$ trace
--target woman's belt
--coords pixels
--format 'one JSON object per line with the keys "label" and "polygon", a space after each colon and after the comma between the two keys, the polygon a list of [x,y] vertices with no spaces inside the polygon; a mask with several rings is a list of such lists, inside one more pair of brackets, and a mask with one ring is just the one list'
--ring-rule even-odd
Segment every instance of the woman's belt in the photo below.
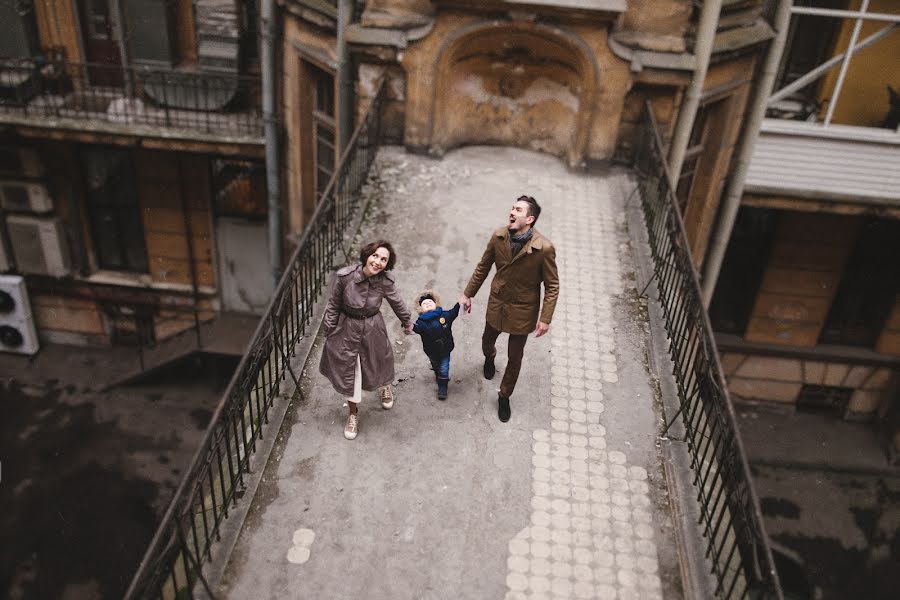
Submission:
{"label": "woman's belt", "polygon": [[367,312],[361,309],[355,309],[348,307],[342,307],[342,312],[349,318],[362,320],[374,316],[380,312],[378,309],[372,312]]}

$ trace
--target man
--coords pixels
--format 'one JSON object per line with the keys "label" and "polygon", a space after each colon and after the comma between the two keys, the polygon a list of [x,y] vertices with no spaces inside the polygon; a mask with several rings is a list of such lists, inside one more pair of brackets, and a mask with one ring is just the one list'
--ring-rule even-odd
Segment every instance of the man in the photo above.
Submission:
{"label": "man", "polygon": [[[534,226],[542,210],[534,198],[522,195],[515,202],[510,212],[507,226],[497,229],[490,238],[485,251],[459,301],[460,305],[470,314],[472,307],[472,301],[488,275],[492,265],[496,265],[496,273],[493,279],[486,314],[486,323],[482,341],[482,348],[485,358],[483,371],[486,379],[492,379],[496,371],[494,361],[496,353],[495,343],[501,332],[508,333],[508,363],[501,382],[498,400],[498,416],[501,422],[507,422],[511,416],[510,399],[519,375],[527,335],[533,331],[538,338],[548,332],[558,295],[559,285],[554,246]],[[544,297],[541,303],[541,283],[544,288]]]}

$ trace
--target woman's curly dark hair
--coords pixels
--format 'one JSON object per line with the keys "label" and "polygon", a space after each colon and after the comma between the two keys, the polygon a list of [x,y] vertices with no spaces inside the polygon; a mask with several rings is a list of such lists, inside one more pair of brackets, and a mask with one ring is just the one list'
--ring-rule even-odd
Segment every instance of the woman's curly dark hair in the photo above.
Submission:
{"label": "woman's curly dark hair", "polygon": [[391,243],[385,240],[377,240],[366,245],[361,248],[359,256],[359,260],[364,266],[368,257],[375,253],[376,250],[381,247],[385,248],[389,252],[389,256],[387,264],[384,270],[389,272],[393,268],[396,262],[396,254]]}

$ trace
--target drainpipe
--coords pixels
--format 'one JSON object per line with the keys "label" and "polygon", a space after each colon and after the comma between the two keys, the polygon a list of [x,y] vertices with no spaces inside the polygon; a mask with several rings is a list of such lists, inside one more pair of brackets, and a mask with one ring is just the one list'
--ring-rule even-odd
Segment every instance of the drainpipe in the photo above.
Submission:
{"label": "drainpipe", "polygon": [[275,106],[275,41],[274,0],[262,0],[260,8],[260,47],[262,100],[264,131],[267,195],[269,258],[272,272],[274,290],[280,279],[282,262],[279,165],[279,140]]}
{"label": "drainpipe", "polygon": [[723,197],[721,212],[712,239],[711,247],[705,262],[702,282],[703,302],[707,308],[710,304],[744,191],[746,177],[770,96],[772,92],[775,80],[785,45],[790,23],[792,0],[780,0],[775,13],[773,25],[776,32],[767,52],[761,77],[754,96],[744,128],[744,134],[734,166]]}
{"label": "drainpipe", "polygon": [[698,26],[694,50],[696,65],[693,77],[680,112],[669,153],[669,165],[672,189],[676,189],[693,126],[698,109],[712,52],[722,0],[706,0],[703,4]]}
{"label": "drainpipe", "polygon": [[336,47],[337,59],[337,101],[338,157],[342,154],[350,138],[352,123],[352,89],[353,83],[347,37],[347,28],[351,23],[353,12],[353,4],[351,0],[338,0]]}

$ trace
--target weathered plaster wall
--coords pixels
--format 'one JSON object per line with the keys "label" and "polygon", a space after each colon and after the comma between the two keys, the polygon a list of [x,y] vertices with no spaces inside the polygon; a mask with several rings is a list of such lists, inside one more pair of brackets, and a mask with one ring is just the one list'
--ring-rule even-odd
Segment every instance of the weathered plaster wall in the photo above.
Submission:
{"label": "weathered plaster wall", "polygon": [[607,46],[606,24],[552,27],[522,20],[487,20],[461,13],[449,12],[438,15],[433,32],[404,51],[400,58],[407,75],[405,144],[439,153],[462,144],[507,144],[540,150],[567,158],[571,165],[590,159],[610,158],[615,145],[623,102],[631,82],[627,65],[612,55]]}
{"label": "weathered plaster wall", "polygon": [[680,52],[685,50],[685,36],[687,32],[692,12],[692,2],[688,0],[629,0],[627,9],[620,20],[616,36],[620,41],[649,50]]}

